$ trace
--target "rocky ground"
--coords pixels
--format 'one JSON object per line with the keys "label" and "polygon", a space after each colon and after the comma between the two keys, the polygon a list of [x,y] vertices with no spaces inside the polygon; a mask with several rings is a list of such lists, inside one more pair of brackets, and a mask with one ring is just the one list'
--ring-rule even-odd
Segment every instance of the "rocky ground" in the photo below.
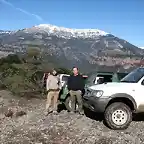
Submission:
{"label": "rocky ground", "polygon": [[8,91],[0,91],[0,144],[144,144],[144,123],[142,120],[138,121],[133,121],[127,130],[119,131],[114,131],[109,129],[104,125],[102,121],[98,121],[99,117],[95,117],[97,120],[91,119],[85,116],[81,116],[77,114],[71,114],[65,111],[61,111],[58,115],[51,114],[46,117],[43,112],[45,107],[45,100],[33,99],[30,100],[22,98],[20,99],[11,95]]}

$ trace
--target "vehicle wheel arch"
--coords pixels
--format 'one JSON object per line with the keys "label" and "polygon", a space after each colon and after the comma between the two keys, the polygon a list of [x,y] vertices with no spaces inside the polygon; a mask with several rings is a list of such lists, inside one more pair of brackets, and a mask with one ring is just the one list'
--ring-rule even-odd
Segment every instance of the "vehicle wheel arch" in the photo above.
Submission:
{"label": "vehicle wheel arch", "polygon": [[111,99],[108,103],[106,107],[106,108],[111,104],[114,102],[122,102],[128,105],[131,109],[131,110],[136,111],[137,107],[136,101],[135,100],[131,95],[124,93],[118,93],[113,95],[112,94]]}

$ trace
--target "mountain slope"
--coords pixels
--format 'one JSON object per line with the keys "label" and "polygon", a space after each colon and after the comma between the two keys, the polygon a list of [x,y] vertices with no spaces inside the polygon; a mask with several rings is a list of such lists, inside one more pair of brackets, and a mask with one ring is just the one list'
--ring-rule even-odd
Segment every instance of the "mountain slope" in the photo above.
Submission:
{"label": "mountain slope", "polygon": [[55,63],[61,66],[71,67],[75,65],[79,66],[84,70],[89,71],[96,68],[96,67],[100,68],[100,67],[104,68],[103,66],[107,67],[111,67],[111,68],[115,66],[127,69],[132,68],[138,65],[144,61],[140,60],[143,58],[144,50],[141,49],[133,45],[126,41],[115,36],[100,30],[96,29],[72,29],[50,25],[43,24],[36,26],[16,31],[10,32],[11,31],[3,32],[5,31],[0,32],[0,50],[5,51],[17,52],[21,52],[25,53],[29,47],[38,47],[40,48],[44,58],[53,63]]}

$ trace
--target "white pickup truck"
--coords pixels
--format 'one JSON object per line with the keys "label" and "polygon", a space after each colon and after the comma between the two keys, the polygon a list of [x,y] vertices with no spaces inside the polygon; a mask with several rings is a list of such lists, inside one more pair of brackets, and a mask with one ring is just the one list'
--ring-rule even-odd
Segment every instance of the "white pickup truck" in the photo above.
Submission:
{"label": "white pickup truck", "polygon": [[135,113],[144,112],[144,68],[142,67],[137,69],[136,69],[130,73],[126,76],[119,82],[106,83],[97,85],[91,85],[87,86],[85,90],[85,94],[83,98],[84,102],[84,106],[90,109],[95,112],[105,113],[104,114],[104,119],[106,123],[110,128],[115,129],[125,129],[128,127],[132,120],[132,114]]}

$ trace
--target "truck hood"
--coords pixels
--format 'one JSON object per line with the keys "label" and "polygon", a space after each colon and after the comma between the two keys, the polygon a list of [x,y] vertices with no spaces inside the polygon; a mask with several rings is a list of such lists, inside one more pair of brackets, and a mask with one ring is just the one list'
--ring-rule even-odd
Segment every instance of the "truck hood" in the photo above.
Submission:
{"label": "truck hood", "polygon": [[114,82],[110,82],[112,83],[107,83],[96,85],[90,86],[90,88],[95,90],[99,90],[110,89],[108,90],[113,89],[122,89],[120,90],[124,89],[128,89],[126,88],[131,89],[135,89],[138,84],[139,83],[132,83],[118,82],[120,83]]}

